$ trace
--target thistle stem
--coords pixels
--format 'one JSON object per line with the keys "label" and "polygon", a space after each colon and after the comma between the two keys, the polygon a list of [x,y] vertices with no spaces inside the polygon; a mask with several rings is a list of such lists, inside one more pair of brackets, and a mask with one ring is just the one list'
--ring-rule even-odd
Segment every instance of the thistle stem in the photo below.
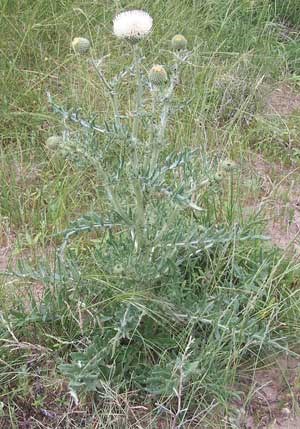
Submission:
{"label": "thistle stem", "polygon": [[156,88],[152,89],[152,114],[150,130],[150,137],[149,135],[150,144],[149,144],[151,151],[150,170],[151,174],[154,172],[156,161],[158,157],[156,153],[158,150],[156,138],[156,130],[157,124],[156,111],[158,110],[159,106],[159,97],[158,90],[159,89]]}
{"label": "thistle stem", "polygon": [[154,140],[151,161],[151,172],[157,164],[161,147],[163,147],[165,143],[165,133],[168,121],[171,104],[172,97],[176,86],[177,85],[178,77],[179,63],[177,62],[173,73],[171,78],[169,87],[164,95],[163,102],[163,106],[160,117],[160,121],[156,139]]}
{"label": "thistle stem", "polygon": [[137,152],[138,148],[138,136],[140,123],[140,119],[142,104],[143,89],[140,63],[141,53],[138,44],[133,45],[134,66],[136,82],[136,94],[135,107],[133,124],[132,129],[132,140],[134,147],[134,160],[135,168],[139,167],[138,166],[138,156]]}
{"label": "thistle stem", "polygon": [[108,94],[111,101],[112,106],[114,114],[116,126],[118,130],[121,130],[122,126],[120,119],[119,107],[119,103],[117,91],[115,91],[115,89],[107,80],[104,75],[99,69],[94,59],[92,59],[91,62],[100,80],[103,84],[106,89]]}
{"label": "thistle stem", "polygon": [[138,137],[140,122],[140,118],[142,106],[142,102],[143,90],[140,63],[141,53],[138,44],[133,45],[134,66],[136,81],[136,96],[134,118],[132,128],[133,159],[134,174],[133,187],[135,196],[136,208],[136,249],[139,250],[144,246],[144,227],[145,223],[144,202],[141,179],[139,176],[138,142]]}
{"label": "thistle stem", "polygon": [[116,196],[113,191],[109,184],[109,179],[108,175],[105,170],[99,162],[95,162],[92,158],[88,158],[95,167],[95,169],[101,181],[107,196],[107,197],[115,211],[120,217],[122,219],[128,224],[130,224],[130,222],[127,216],[123,211]]}
{"label": "thistle stem", "polygon": [[179,62],[177,61],[175,65],[175,69],[173,75],[172,75],[169,87],[165,95],[164,99],[164,106],[161,113],[160,124],[158,135],[158,141],[162,146],[164,142],[164,140],[165,132],[167,124],[173,93],[178,81],[179,66]]}

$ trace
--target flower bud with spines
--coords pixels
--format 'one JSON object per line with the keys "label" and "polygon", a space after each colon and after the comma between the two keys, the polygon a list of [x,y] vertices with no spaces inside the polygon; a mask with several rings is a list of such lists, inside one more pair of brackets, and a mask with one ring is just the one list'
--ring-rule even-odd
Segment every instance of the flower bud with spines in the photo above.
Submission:
{"label": "flower bud with spines", "polygon": [[222,171],[217,171],[214,176],[213,179],[216,183],[220,183],[223,180],[224,176],[224,172]]}
{"label": "flower bud with spines", "polygon": [[85,38],[79,37],[77,37],[73,39],[72,43],[72,47],[75,53],[83,55],[81,54],[83,54],[87,53],[89,50],[91,45],[89,40]]}
{"label": "flower bud with spines", "polygon": [[227,159],[220,162],[219,167],[220,169],[226,172],[231,172],[236,169],[236,163],[233,161],[229,159]]}
{"label": "flower bud with spines", "polygon": [[152,85],[157,86],[161,86],[165,84],[167,82],[168,78],[167,73],[165,69],[162,65],[153,65],[149,72],[149,80]]}
{"label": "flower bud with spines", "polygon": [[172,38],[171,45],[174,50],[178,51],[183,50],[187,48],[187,40],[183,35],[179,34],[177,34]]}
{"label": "flower bud with spines", "polygon": [[50,150],[56,150],[61,147],[62,143],[63,145],[63,140],[61,136],[54,135],[54,136],[49,137],[46,141],[46,147]]}
{"label": "flower bud with spines", "polygon": [[124,273],[124,268],[122,264],[117,263],[114,267],[113,269],[113,273],[117,275],[120,275]]}

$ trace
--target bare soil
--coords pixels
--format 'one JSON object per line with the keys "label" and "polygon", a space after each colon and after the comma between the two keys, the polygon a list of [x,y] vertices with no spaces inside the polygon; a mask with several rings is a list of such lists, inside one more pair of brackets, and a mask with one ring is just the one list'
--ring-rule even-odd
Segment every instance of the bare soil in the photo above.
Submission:
{"label": "bare soil", "polygon": [[300,110],[300,94],[296,93],[291,86],[286,83],[282,83],[281,85],[270,92],[266,99],[266,104],[265,113],[270,115],[285,116],[291,115],[294,111]]}
{"label": "bare soil", "polygon": [[[300,359],[285,356],[279,358],[276,363],[271,363],[269,367],[258,369],[250,380],[245,377],[241,379],[241,385],[247,397],[246,405],[241,401],[237,406],[243,410],[245,416],[241,424],[241,428],[246,429],[300,429],[300,417],[299,413],[300,395]],[[250,391],[248,386],[251,385]]]}
{"label": "bare soil", "polygon": [[3,229],[2,232],[0,230],[0,271],[4,271],[7,269],[9,261],[11,257],[11,254],[13,246],[15,239],[15,234],[11,231],[10,231]]}
{"label": "bare soil", "polygon": [[256,213],[260,212],[266,220],[266,234],[269,236],[272,243],[280,248],[288,251],[290,249],[294,255],[300,255],[300,167],[293,166],[289,168],[279,164],[268,162],[261,156],[255,155],[250,163],[251,174],[256,176],[260,182],[260,189],[259,194],[254,197],[250,196],[246,202],[245,207],[245,212],[250,213]]}

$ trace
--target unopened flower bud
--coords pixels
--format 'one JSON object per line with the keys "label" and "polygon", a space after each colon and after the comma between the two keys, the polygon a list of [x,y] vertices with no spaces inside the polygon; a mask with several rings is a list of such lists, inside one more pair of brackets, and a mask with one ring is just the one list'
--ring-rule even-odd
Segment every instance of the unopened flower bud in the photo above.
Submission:
{"label": "unopened flower bud", "polygon": [[222,171],[218,171],[218,173],[217,171],[213,178],[215,182],[219,183],[220,182],[223,180],[224,175]]}
{"label": "unopened flower bud", "polygon": [[75,53],[82,54],[86,53],[89,51],[91,44],[90,46],[90,42],[88,39],[80,37],[77,37],[73,39],[72,43],[72,47]]}
{"label": "unopened flower bud", "polygon": [[230,172],[234,170],[236,167],[236,165],[234,161],[228,159],[220,162],[219,166],[222,170],[226,172]]}
{"label": "unopened flower bud", "polygon": [[187,40],[183,35],[179,34],[173,37],[171,43],[173,49],[176,50],[183,50],[187,48]]}
{"label": "unopened flower bud", "polygon": [[46,147],[51,150],[55,150],[59,148],[62,145],[63,141],[62,137],[58,136],[50,136],[46,141]]}
{"label": "unopened flower bud", "polygon": [[119,275],[123,273],[124,271],[123,265],[118,263],[114,266],[113,271],[113,273],[117,275]]}
{"label": "unopened flower bud", "polygon": [[149,72],[149,80],[152,85],[159,86],[163,85],[167,80],[168,78],[167,73],[165,69],[162,65],[153,65]]}

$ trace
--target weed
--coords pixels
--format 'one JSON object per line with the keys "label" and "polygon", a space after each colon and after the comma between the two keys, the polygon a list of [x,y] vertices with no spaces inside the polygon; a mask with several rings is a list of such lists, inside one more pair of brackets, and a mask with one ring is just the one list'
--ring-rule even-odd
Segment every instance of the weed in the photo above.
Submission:
{"label": "weed", "polygon": [[[28,2],[2,2],[1,25],[12,37],[1,37],[1,52],[5,52],[5,86],[1,89],[3,103],[0,212],[4,238],[11,231],[17,236],[16,257],[3,277],[0,334],[1,359],[0,422],[9,427],[23,425],[55,427],[159,427],[163,420],[168,428],[213,426],[215,414],[220,418],[216,427],[226,426],[232,402],[239,395],[234,387],[241,367],[254,368],[269,354],[289,351],[298,344],[298,265],[270,245],[263,232],[264,224],[261,215],[245,216],[241,206],[246,188],[243,173],[249,148],[263,149],[265,154],[288,156],[298,147],[296,119],[260,119],[264,83],[290,72],[282,53],[286,48],[279,19],[294,10],[266,1],[153,2],[129,2],[126,7],[147,7],[154,20],[154,31],[146,42],[130,43],[112,37],[109,23],[124,2],[82,5],[69,1],[39,1],[34,7]],[[172,38],[181,31],[185,36],[178,52]],[[81,36],[86,47],[78,49],[78,39],[71,46],[72,38]],[[30,263],[19,256],[23,251],[32,254]],[[45,91],[50,104],[45,106]],[[134,42],[142,35],[137,32]]]}

